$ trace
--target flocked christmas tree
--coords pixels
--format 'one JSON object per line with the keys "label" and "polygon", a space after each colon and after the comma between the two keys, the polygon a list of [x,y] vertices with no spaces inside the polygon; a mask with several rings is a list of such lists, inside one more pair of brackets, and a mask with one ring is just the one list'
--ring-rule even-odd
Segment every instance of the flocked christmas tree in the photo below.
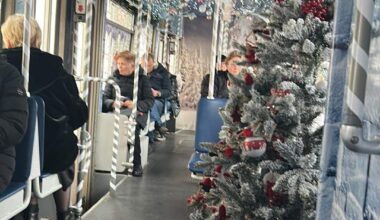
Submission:
{"label": "flocked christmas tree", "polygon": [[321,149],[322,126],[315,122],[318,117],[322,118],[324,104],[326,97],[326,82],[331,36],[331,24],[332,2],[324,0],[277,0],[265,14],[270,21],[266,30],[270,30],[269,38],[267,31],[263,31],[264,35],[258,43],[255,56],[261,62],[253,68],[247,68],[236,78],[231,78],[230,97],[225,107],[220,113],[224,121],[219,143],[207,143],[203,145],[213,154],[202,156],[203,162],[198,165],[204,167],[207,177],[202,180],[200,190],[188,198],[188,205],[192,211],[190,219],[315,219],[319,169],[319,153]]}

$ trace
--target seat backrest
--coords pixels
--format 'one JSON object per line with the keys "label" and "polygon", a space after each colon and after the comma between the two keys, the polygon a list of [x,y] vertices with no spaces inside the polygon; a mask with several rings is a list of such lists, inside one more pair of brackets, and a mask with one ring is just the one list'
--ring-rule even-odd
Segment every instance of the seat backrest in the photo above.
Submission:
{"label": "seat backrest", "polygon": [[27,130],[22,140],[16,147],[16,166],[12,181],[17,182],[25,182],[29,178],[31,170],[32,157],[34,142],[37,118],[37,101],[33,98],[28,98],[29,113],[28,118],[28,123]]}
{"label": "seat backrest", "polygon": [[223,121],[219,114],[219,109],[225,106],[227,99],[213,99],[201,98],[198,104],[197,111],[196,124],[195,145],[195,149],[197,152],[206,153],[209,151],[201,146],[200,143],[204,142],[208,142],[215,143],[219,141],[219,133],[223,124]]}
{"label": "seat backrest", "polygon": [[38,108],[37,111],[38,124],[39,140],[40,164],[41,174],[43,169],[44,155],[45,129],[45,103],[43,99],[41,97],[37,96],[33,96],[34,99],[36,100]]}

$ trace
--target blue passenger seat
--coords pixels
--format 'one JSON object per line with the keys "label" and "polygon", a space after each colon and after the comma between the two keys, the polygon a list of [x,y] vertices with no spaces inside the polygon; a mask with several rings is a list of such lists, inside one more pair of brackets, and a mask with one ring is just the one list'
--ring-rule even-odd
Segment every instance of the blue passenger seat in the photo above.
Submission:
{"label": "blue passenger seat", "polygon": [[23,138],[21,142],[16,146],[16,166],[14,174],[11,183],[8,187],[4,192],[0,194],[0,219],[8,219],[14,216],[25,209],[28,205],[30,200],[31,194],[31,178],[32,160],[34,148],[38,148],[37,120],[37,101],[32,97],[28,99],[29,112],[28,123],[28,127],[26,133]]}
{"label": "blue passenger seat", "polygon": [[201,154],[206,153],[208,154],[208,150],[202,147],[200,143],[206,142],[213,143],[217,143],[219,140],[219,133],[223,124],[223,121],[219,113],[219,109],[225,106],[227,99],[213,99],[201,98],[198,104],[197,113],[196,123],[195,146],[195,153],[193,153],[190,159],[188,164],[188,168],[192,173],[197,174],[203,174],[203,169],[197,167],[197,163],[201,161]]}

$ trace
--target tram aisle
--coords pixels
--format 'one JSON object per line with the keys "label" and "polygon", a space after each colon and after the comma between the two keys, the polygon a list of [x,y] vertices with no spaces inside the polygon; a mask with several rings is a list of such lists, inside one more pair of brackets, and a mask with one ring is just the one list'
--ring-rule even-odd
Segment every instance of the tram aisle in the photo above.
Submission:
{"label": "tram aisle", "polygon": [[186,204],[186,198],[194,192],[198,186],[196,181],[192,180],[187,169],[187,162],[194,150],[194,132],[190,131],[181,131],[176,134],[169,134],[166,141],[153,144],[153,151],[149,157],[149,164],[144,170],[144,174],[142,178],[130,177],[126,178],[119,186],[115,198],[108,195],[99,202],[82,217],[86,220],[109,219],[137,220],[154,219],[189,219]]}

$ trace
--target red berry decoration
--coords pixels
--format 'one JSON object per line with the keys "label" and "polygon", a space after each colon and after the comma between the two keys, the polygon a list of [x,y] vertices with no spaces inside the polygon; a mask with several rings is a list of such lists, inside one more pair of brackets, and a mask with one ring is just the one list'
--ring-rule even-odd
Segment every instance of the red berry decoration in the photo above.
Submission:
{"label": "red berry decoration", "polygon": [[303,14],[311,14],[316,17],[320,19],[322,21],[326,20],[328,13],[328,8],[325,4],[324,0],[309,0],[311,1],[304,2],[301,6],[301,10]]}
{"label": "red berry decoration", "polygon": [[252,74],[246,73],[244,79],[245,79],[245,83],[247,86],[251,86],[254,82],[253,77],[250,75]]}

